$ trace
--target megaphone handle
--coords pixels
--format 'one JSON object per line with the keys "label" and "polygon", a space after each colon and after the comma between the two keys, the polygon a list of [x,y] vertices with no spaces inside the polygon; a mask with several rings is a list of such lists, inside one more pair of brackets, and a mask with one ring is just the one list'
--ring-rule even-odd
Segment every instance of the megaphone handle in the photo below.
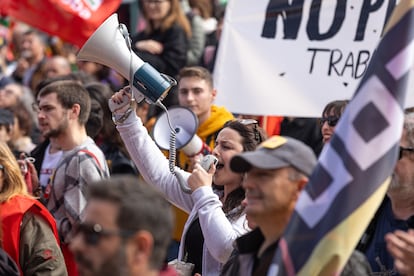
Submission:
{"label": "megaphone handle", "polygon": [[172,77],[166,74],[162,73],[159,74],[173,86],[177,85],[177,81]]}
{"label": "megaphone handle", "polygon": [[180,172],[176,171],[175,170],[174,174],[176,177],[179,183],[181,188],[184,193],[191,194],[192,192],[191,188],[188,187],[186,183],[186,181],[183,176],[182,176]]}

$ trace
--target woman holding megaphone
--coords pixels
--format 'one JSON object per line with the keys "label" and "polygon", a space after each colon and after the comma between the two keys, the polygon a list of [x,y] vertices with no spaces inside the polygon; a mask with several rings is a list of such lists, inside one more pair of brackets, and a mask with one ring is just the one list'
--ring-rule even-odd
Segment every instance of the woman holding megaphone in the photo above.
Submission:
{"label": "woman holding megaphone", "polygon": [[[219,275],[222,266],[227,260],[233,250],[233,243],[236,238],[250,230],[247,224],[244,208],[241,203],[244,198],[244,191],[241,185],[243,175],[232,172],[229,165],[230,159],[235,155],[241,152],[254,150],[259,143],[265,139],[265,133],[254,120],[234,120],[227,122],[217,136],[216,145],[212,152],[218,160],[217,165],[211,165],[207,173],[200,164],[196,164],[192,173],[186,172],[175,166],[175,173],[171,173],[169,161],[157,146],[140,120],[135,113],[130,111],[133,105],[129,105],[130,95],[127,89],[123,89],[113,95],[109,103],[118,130],[133,160],[141,174],[148,183],[159,188],[169,201],[189,214],[189,217],[185,225],[180,246],[178,260],[194,264],[192,274],[199,273],[204,276]],[[181,187],[179,178],[184,180],[191,190],[191,193],[186,193]]]}

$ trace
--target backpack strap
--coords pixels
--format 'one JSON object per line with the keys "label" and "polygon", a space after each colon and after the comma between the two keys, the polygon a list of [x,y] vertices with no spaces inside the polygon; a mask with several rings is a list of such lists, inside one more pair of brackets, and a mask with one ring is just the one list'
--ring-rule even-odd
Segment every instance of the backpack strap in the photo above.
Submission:
{"label": "backpack strap", "polygon": [[[98,159],[94,153],[90,151],[85,148],[83,148],[68,156],[61,160],[54,170],[53,173],[49,179],[48,183],[42,194],[41,198],[41,202],[45,205],[46,205],[49,198],[51,192],[54,193],[54,191],[51,186],[56,172],[58,168],[64,164],[69,162],[73,157],[77,155],[81,152],[93,158],[101,175],[105,175],[105,172]],[[55,211],[60,207],[63,202],[56,202],[56,207],[52,210],[50,211]]]}
{"label": "backpack strap", "polygon": [[94,159],[97,164],[99,169],[102,171],[103,169],[98,159],[94,153],[90,151],[85,148],[86,149],[82,149],[78,151],[79,152],[77,153],[82,152],[90,156]]}

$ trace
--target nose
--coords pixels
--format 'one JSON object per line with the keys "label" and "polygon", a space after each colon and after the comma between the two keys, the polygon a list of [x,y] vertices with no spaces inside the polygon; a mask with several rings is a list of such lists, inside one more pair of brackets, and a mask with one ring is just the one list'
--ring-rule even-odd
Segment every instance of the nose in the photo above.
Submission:
{"label": "nose", "polygon": [[192,102],[190,101],[194,100],[194,93],[191,91],[190,91],[186,94],[185,98],[187,102]]}
{"label": "nose", "polygon": [[37,111],[37,116],[38,120],[45,118],[45,113],[40,110]]}
{"label": "nose", "polygon": [[324,130],[326,130],[330,128],[330,127],[328,123],[328,121],[324,121],[324,122],[321,127],[322,132]]}
{"label": "nose", "polygon": [[218,150],[218,146],[215,146],[212,151],[212,153],[215,157],[219,156]]}
{"label": "nose", "polygon": [[248,173],[244,173],[242,177],[242,186],[245,190],[246,191],[251,188],[253,183],[249,177]]}

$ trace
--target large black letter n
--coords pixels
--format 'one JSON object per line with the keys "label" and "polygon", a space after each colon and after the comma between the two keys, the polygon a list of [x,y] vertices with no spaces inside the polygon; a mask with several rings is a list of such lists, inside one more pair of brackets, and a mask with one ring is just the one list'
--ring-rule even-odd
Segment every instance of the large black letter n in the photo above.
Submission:
{"label": "large black letter n", "polygon": [[284,39],[296,39],[301,21],[302,15],[303,4],[304,0],[298,0],[292,1],[292,5],[289,5],[288,0],[270,0],[266,10],[266,14],[265,21],[263,27],[261,36],[265,38],[275,38],[276,35],[277,19],[280,15],[282,17],[284,24]]}

